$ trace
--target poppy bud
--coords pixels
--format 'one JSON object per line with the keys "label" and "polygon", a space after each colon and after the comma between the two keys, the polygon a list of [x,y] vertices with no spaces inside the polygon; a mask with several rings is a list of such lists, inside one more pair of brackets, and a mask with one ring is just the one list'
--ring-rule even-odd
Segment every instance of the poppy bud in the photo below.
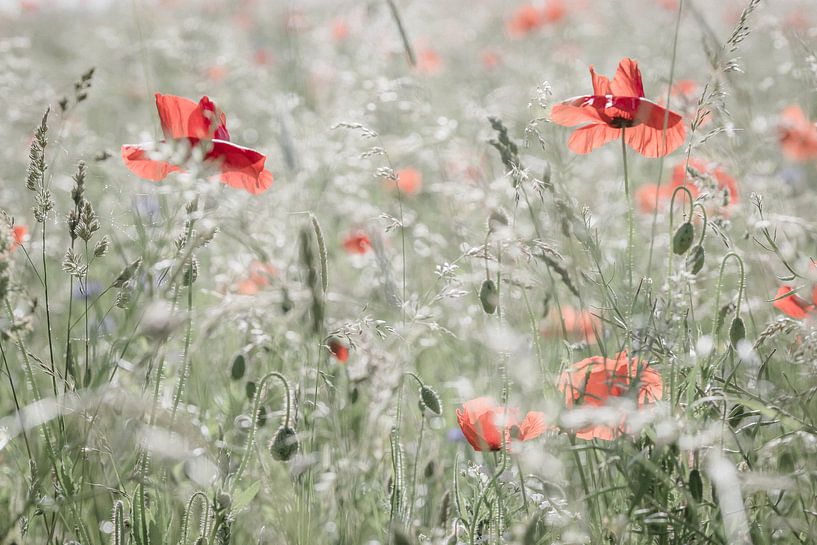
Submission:
{"label": "poppy bud", "polygon": [[438,394],[431,388],[429,386],[423,385],[420,389],[420,402],[421,410],[426,410],[438,416],[441,416],[441,401]]}
{"label": "poppy bud", "polygon": [[736,404],[730,411],[728,419],[729,423],[732,428],[737,428],[741,420],[746,416],[746,412],[744,406],[740,404]]}
{"label": "poppy bud", "polygon": [[257,387],[256,383],[252,381],[248,381],[245,386],[245,391],[247,398],[251,400],[253,399],[256,392]]}
{"label": "poppy bud", "polygon": [[698,502],[701,502],[703,497],[703,487],[701,478],[700,473],[697,469],[693,469],[690,473],[688,486],[690,491],[691,496]]}
{"label": "poppy bud", "polygon": [[244,356],[242,354],[238,354],[235,358],[232,365],[231,370],[231,378],[234,380],[239,380],[245,375],[246,364]]}
{"label": "poppy bud", "polygon": [[488,221],[489,231],[492,232],[496,231],[499,227],[505,227],[509,225],[509,219],[505,211],[501,208],[497,208],[492,210]]}
{"label": "poppy bud", "polygon": [[479,297],[484,311],[488,314],[493,314],[496,310],[498,302],[498,291],[494,282],[487,278],[481,285]]}
{"label": "poppy bud", "polygon": [[411,545],[411,542],[407,536],[398,528],[394,528],[392,536],[393,537],[392,542],[395,545]]}
{"label": "poppy bud", "polygon": [[189,266],[185,270],[183,278],[183,285],[187,286],[191,286],[196,280],[198,276],[198,266],[197,259],[192,255]]}
{"label": "poppy bud", "polygon": [[680,255],[684,254],[691,247],[694,237],[694,229],[691,222],[685,222],[677,229],[673,237],[672,248],[674,253]]}
{"label": "poppy bud", "polygon": [[729,330],[729,334],[731,345],[736,348],[739,341],[745,338],[745,326],[743,320],[737,315],[733,320]]}
{"label": "poppy bud", "polygon": [[287,461],[291,459],[299,449],[299,442],[295,430],[283,424],[277,431],[270,444],[269,449],[274,460],[281,461]]}
{"label": "poppy bud", "polygon": [[705,258],[705,253],[704,248],[700,245],[696,245],[687,257],[687,265],[690,271],[693,275],[697,274],[702,268],[704,264]]}
{"label": "poppy bud", "polygon": [[216,510],[221,511],[226,510],[230,508],[232,504],[232,500],[231,495],[225,492],[218,493],[216,500]]}

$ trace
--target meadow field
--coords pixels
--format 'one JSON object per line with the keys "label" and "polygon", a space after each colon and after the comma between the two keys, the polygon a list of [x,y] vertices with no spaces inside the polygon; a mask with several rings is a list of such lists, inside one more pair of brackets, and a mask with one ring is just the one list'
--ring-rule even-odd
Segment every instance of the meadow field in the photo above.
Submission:
{"label": "meadow field", "polygon": [[569,545],[754,545],[817,544],[817,0],[2,0],[0,4],[0,122],[5,135],[0,151],[0,545]]}

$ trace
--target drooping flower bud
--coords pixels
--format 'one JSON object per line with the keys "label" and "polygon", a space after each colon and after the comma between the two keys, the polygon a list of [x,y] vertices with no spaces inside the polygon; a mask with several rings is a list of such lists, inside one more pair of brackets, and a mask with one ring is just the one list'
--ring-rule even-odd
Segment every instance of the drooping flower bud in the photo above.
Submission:
{"label": "drooping flower bud", "polygon": [[694,229],[691,222],[685,222],[677,229],[673,237],[672,246],[673,252],[676,254],[681,255],[687,252],[691,246],[694,238]]}
{"label": "drooping flower bud", "polygon": [[498,291],[494,281],[487,279],[482,282],[479,295],[481,304],[484,311],[488,314],[493,314],[496,310],[498,303]]}
{"label": "drooping flower bud", "polygon": [[275,434],[270,444],[269,449],[273,459],[280,461],[289,461],[297,452],[299,448],[299,441],[295,430],[286,425],[282,425]]}
{"label": "drooping flower bud", "polygon": [[435,415],[440,416],[442,413],[441,401],[438,394],[430,387],[424,384],[420,389],[420,399],[421,409],[427,410]]}

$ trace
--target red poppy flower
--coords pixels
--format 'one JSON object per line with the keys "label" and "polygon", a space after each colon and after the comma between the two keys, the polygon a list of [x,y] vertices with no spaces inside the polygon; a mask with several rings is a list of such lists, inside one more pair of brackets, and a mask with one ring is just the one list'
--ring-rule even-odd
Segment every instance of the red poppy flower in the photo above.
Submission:
{"label": "red poppy flower", "polygon": [[516,9],[507,23],[506,27],[509,34],[514,37],[521,37],[541,27],[544,21],[543,13],[537,7],[532,4],[523,4]]}
{"label": "red poppy flower", "polygon": [[22,245],[28,233],[27,227],[20,225],[15,225],[12,229],[12,243],[9,251],[14,251],[18,247]]}
{"label": "red poppy flower", "polygon": [[333,355],[336,359],[343,363],[347,362],[349,358],[349,349],[343,341],[337,337],[331,337],[327,342],[327,346],[329,350]]}
{"label": "red poppy flower", "polygon": [[[659,207],[668,205],[674,191],[677,187],[684,186],[686,161],[682,161],[674,167],[671,182],[659,188],[656,184],[646,184],[636,190],[635,197],[640,210],[645,213],[654,213],[657,195]],[[727,202],[722,208],[722,212],[738,202],[738,189],[736,180],[719,165],[693,159],[689,160],[689,166],[703,175],[712,177],[717,184],[719,190],[727,193]],[[697,198],[699,194],[698,187],[693,183],[687,183],[686,187],[690,192],[693,198]],[[686,195],[682,194],[675,198],[677,205],[685,200]]]}
{"label": "red poppy flower", "polygon": [[792,160],[805,161],[817,157],[817,126],[808,120],[802,109],[797,105],[790,105],[780,113],[779,138],[783,153]]}
{"label": "red poppy flower", "polygon": [[429,75],[434,75],[440,73],[443,67],[443,62],[442,58],[436,50],[429,48],[424,48],[419,51],[417,59],[416,68],[418,72]]}
{"label": "red poppy flower", "polygon": [[545,320],[545,324],[542,330],[542,334],[547,337],[560,337],[563,333],[562,325],[569,339],[574,339],[583,340],[589,343],[595,339],[595,331],[601,332],[602,326],[601,320],[594,314],[586,310],[578,310],[572,307],[563,305],[561,308],[561,316],[555,308],[550,312]]}
{"label": "red poppy flower", "polygon": [[[679,147],[685,140],[685,128],[680,115],[644,98],[644,91],[640,71],[636,62],[628,57],[620,61],[614,80],[596,74],[592,65],[590,69],[594,94],[572,98],[554,106],[551,113],[551,120],[556,124],[570,127],[583,125],[574,131],[568,142],[569,149],[575,153],[584,154],[621,137],[623,130],[626,143],[639,153],[647,157],[659,157],[667,155]],[[667,126],[664,132],[665,116]]]}
{"label": "red poppy flower", "polygon": [[254,295],[271,283],[272,278],[278,275],[278,271],[274,266],[257,261],[254,261],[249,265],[248,276],[237,284],[236,291],[243,295]]}
{"label": "red poppy flower", "polygon": [[567,8],[562,0],[550,0],[545,6],[543,10],[543,17],[546,22],[551,23],[555,23],[563,19],[567,12]]}
{"label": "red poppy flower", "polygon": [[366,254],[371,248],[371,241],[364,231],[358,230],[347,235],[343,242],[343,246],[347,253],[354,254]]}
{"label": "red poppy flower", "polygon": [[349,37],[350,33],[350,29],[348,24],[345,19],[341,18],[336,18],[332,23],[332,37],[335,42],[339,43],[345,41]]}
{"label": "red poppy flower", "polygon": [[787,315],[795,319],[801,320],[812,317],[817,309],[817,285],[813,288],[811,296],[812,301],[809,302],[796,294],[793,287],[789,285],[783,285],[778,288],[773,305],[773,306]]}
{"label": "red poppy flower", "polygon": [[[613,399],[627,397],[634,386],[639,389],[635,394],[637,406],[640,409],[662,398],[663,386],[661,375],[646,363],[636,358],[629,360],[625,353],[619,353],[616,359],[605,358],[598,356],[587,358],[574,364],[560,375],[558,386],[565,396],[566,407],[571,410],[574,406],[589,407],[608,407]],[[582,439],[597,438],[607,440],[611,440],[621,433],[627,433],[626,415],[622,415],[620,424],[614,427],[609,425],[597,424],[579,430],[575,435]]]}
{"label": "red poppy flower", "polygon": [[422,187],[422,173],[418,170],[410,167],[395,171],[397,177],[397,181],[389,180],[386,185],[391,188],[397,187],[402,192],[409,195],[418,193]]}
{"label": "red poppy flower", "polygon": [[[167,141],[183,142],[193,148],[201,148],[204,152],[204,162],[217,168],[220,172],[221,181],[232,187],[245,190],[252,194],[258,194],[269,188],[273,180],[272,174],[264,168],[266,157],[257,151],[231,143],[226,126],[226,117],[206,95],[197,103],[185,98],[156,93],[156,103],[163,132]],[[183,166],[151,157],[155,144],[122,145],[122,158],[127,168],[140,177],[157,182],[163,180],[170,172],[183,171]]]}
{"label": "red poppy flower", "polygon": [[546,428],[544,414],[540,412],[528,412],[523,420],[519,422],[519,408],[507,408],[497,404],[494,400],[488,397],[480,397],[464,403],[462,408],[456,410],[457,420],[466,439],[473,448],[477,451],[487,450],[494,451],[500,450],[502,446],[502,430],[504,430],[505,441],[506,445],[510,445],[511,439],[522,441],[532,439],[542,434]]}

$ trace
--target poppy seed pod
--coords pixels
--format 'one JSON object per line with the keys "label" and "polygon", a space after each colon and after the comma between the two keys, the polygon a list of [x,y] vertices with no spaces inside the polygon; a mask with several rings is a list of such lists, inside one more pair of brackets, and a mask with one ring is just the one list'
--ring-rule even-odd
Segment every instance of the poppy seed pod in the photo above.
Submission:
{"label": "poppy seed pod", "polygon": [[289,461],[297,452],[299,448],[299,441],[295,430],[286,425],[282,425],[275,434],[270,444],[269,449],[274,460],[281,461]]}
{"label": "poppy seed pod", "polygon": [[498,290],[495,283],[489,279],[483,281],[480,290],[479,297],[483,310],[488,314],[494,314],[498,304]]}
{"label": "poppy seed pod", "polygon": [[429,386],[423,385],[420,389],[420,402],[421,410],[427,410],[437,416],[440,416],[442,412],[441,407],[441,401],[438,394]]}
{"label": "poppy seed pod", "polygon": [[737,345],[740,340],[744,339],[746,334],[744,322],[740,316],[736,316],[733,320],[730,327],[729,334],[730,342],[733,348],[737,348]]}
{"label": "poppy seed pod", "polygon": [[687,252],[691,246],[694,238],[694,229],[691,222],[685,222],[677,229],[673,237],[672,245],[672,249],[675,254],[681,255]]}

